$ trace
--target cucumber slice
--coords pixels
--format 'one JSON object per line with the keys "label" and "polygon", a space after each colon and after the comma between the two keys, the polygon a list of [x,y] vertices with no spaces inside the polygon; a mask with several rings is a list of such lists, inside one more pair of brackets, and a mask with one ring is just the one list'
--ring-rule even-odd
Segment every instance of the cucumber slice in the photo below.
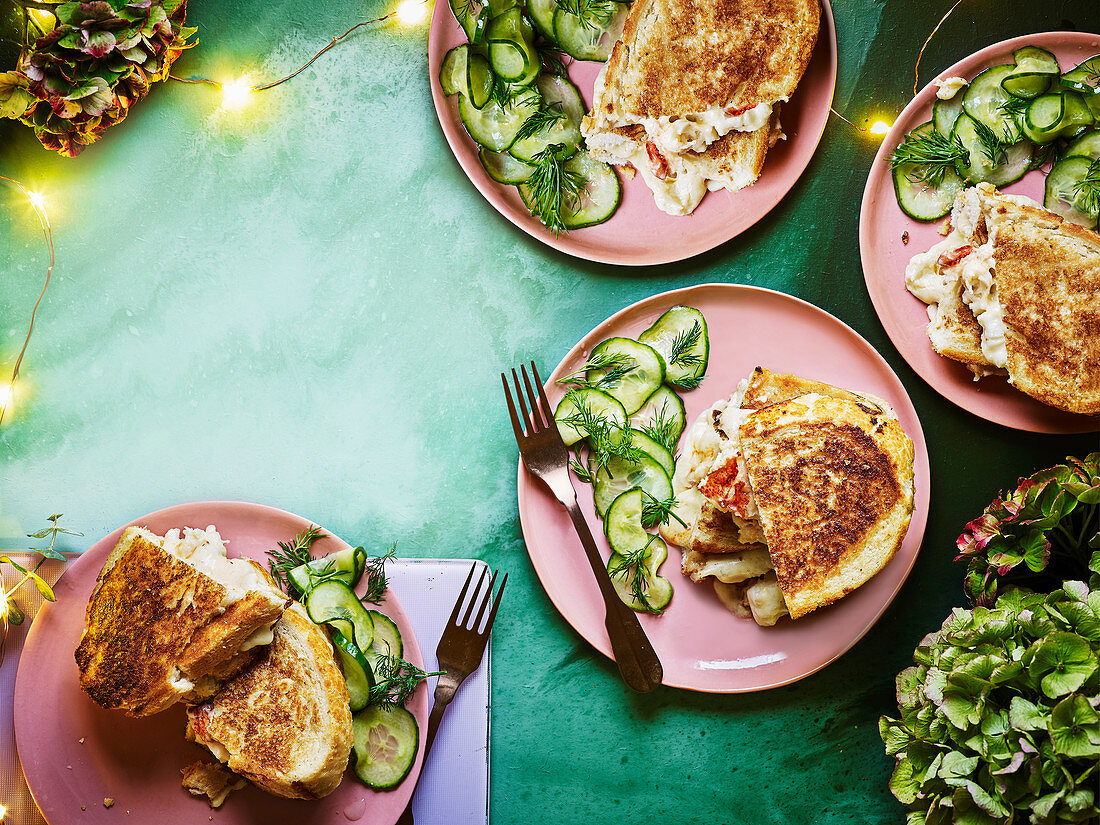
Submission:
{"label": "cucumber slice", "polygon": [[631,445],[641,450],[657,460],[671,477],[675,471],[675,459],[666,447],[645,433],[639,430],[631,429]]}
{"label": "cucumber slice", "polygon": [[968,152],[969,164],[961,171],[968,180],[975,183],[986,182],[999,186],[1005,185],[1021,178],[1028,170],[1032,155],[1032,144],[1028,141],[1022,140],[1003,148],[1003,153],[990,150],[980,137],[980,128],[977,121],[965,113],[958,119],[953,136]]}
{"label": "cucumber slice", "polygon": [[505,151],[512,145],[521,126],[528,118],[538,110],[539,98],[537,91],[533,89],[528,93],[523,95],[504,108],[494,101],[490,101],[479,110],[466,96],[459,96],[459,112],[465,128],[474,140],[487,149],[499,152]]}
{"label": "cucumber slice", "polygon": [[554,42],[554,16],[558,9],[557,0],[528,0],[527,9],[533,23],[543,36]]}
{"label": "cucumber slice", "polygon": [[607,393],[594,388],[588,387],[569,391],[560,402],[555,412],[555,420],[562,438],[566,446],[570,446],[584,438],[589,434],[582,422],[586,418],[593,416],[603,417],[612,427],[625,427],[627,422],[627,414],[621,402]]}
{"label": "cucumber slice", "polygon": [[446,96],[448,96],[465,91],[466,85],[467,64],[469,48],[469,44],[462,44],[450,50],[445,56],[441,66],[439,78],[441,87]]}
{"label": "cucumber slice", "polygon": [[1014,51],[1013,56],[1017,69],[1022,67],[1026,70],[1056,75],[1060,73],[1060,68],[1056,56],[1047,50],[1034,46],[1025,46]]}
{"label": "cucumber slice", "polygon": [[1070,143],[1067,147],[1064,153],[1064,157],[1072,157],[1077,156],[1089,158],[1093,160],[1100,159],[1100,131],[1090,131],[1079,137]]}
{"label": "cucumber slice", "polygon": [[488,0],[487,5],[490,19],[494,18],[513,8],[522,5],[520,0]]}
{"label": "cucumber slice", "polygon": [[647,399],[665,380],[665,363],[661,355],[651,347],[631,339],[616,336],[603,342],[594,348],[590,356],[590,362],[608,361],[609,365],[599,369],[587,369],[586,380],[591,384],[599,386],[622,404],[628,416],[638,411]]}
{"label": "cucumber slice", "polygon": [[515,158],[507,152],[493,152],[481,146],[479,150],[479,158],[486,171],[493,180],[505,184],[517,184],[522,183],[529,179],[534,171],[534,167]]}
{"label": "cucumber slice", "polygon": [[586,110],[582,97],[576,87],[566,78],[544,74],[539,76],[536,85],[541,97],[543,109],[561,112],[562,118],[532,136],[518,139],[508,151],[520,161],[531,162],[539,152],[554,144],[559,144],[567,147],[563,155],[573,154],[582,139],[580,124]]}
{"label": "cucumber slice", "polygon": [[652,347],[660,353],[666,363],[666,381],[672,385],[694,388],[705,373],[709,357],[709,338],[705,318],[699,310],[691,307],[677,306],[667,311],[650,327],[638,336],[639,341]]}
{"label": "cucumber slice", "polygon": [[1046,178],[1044,206],[1049,210],[1061,215],[1065,220],[1090,228],[1097,227],[1098,213],[1085,209],[1085,204],[1075,186],[1088,172],[1094,161],[1086,157],[1075,156],[1064,158],[1055,164]]}
{"label": "cucumber slice", "polygon": [[489,17],[487,6],[477,0],[449,0],[450,9],[461,26],[469,42],[473,44],[479,44],[483,38]]}
{"label": "cucumber slice", "polygon": [[947,100],[937,99],[933,106],[933,121],[934,127],[943,137],[950,137],[957,119],[962,112],[962,103],[963,95],[958,94]]}
{"label": "cucumber slice", "polygon": [[1062,75],[1060,82],[1065,87],[1086,95],[1093,95],[1100,94],[1100,55],[1096,55],[1087,59],[1070,71]]}
{"label": "cucumber slice", "polygon": [[1032,99],[1046,92],[1059,76],[1060,70],[1056,57],[1046,50],[1031,45],[1017,50],[1013,54],[1016,65],[1001,81],[1002,88],[1015,97],[1026,99]]}
{"label": "cucumber slice", "polygon": [[968,87],[962,99],[962,105],[964,112],[993,131],[995,135],[1005,143],[1014,143],[1020,140],[1021,134],[1020,127],[1013,115],[1003,107],[1013,97],[1000,85],[1004,79],[1015,68],[1010,65],[999,65],[986,70],[977,76]]}
{"label": "cucumber slice", "polygon": [[374,630],[374,638],[372,646],[373,651],[378,655],[399,658],[403,657],[403,644],[400,632],[393,620],[378,610],[366,610],[373,622]]}
{"label": "cucumber slice", "polygon": [[642,526],[642,512],[644,501],[643,491],[639,488],[633,488],[618,495],[608,508],[604,523],[604,531],[613,553],[625,555],[632,553],[645,546],[652,537]]}
{"label": "cucumber slice", "polygon": [[[892,167],[891,174],[897,200],[901,209],[912,218],[922,221],[938,220],[950,212],[956,195],[966,184],[953,168],[946,169],[939,184],[934,186],[924,178],[924,168],[918,164],[904,163]],[[920,138],[933,130],[940,131],[931,121],[914,128],[902,142]],[[960,102],[959,111],[953,116],[952,129],[956,128],[962,116]],[[953,131],[943,136],[955,140]],[[961,96],[957,95],[952,101],[961,101]]]}
{"label": "cucumber slice", "polygon": [[349,695],[349,705],[353,713],[366,707],[370,700],[370,690],[375,683],[372,670],[358,646],[338,631],[333,631],[332,641],[342,668]]}
{"label": "cucumber slice", "polygon": [[305,594],[318,583],[330,579],[336,579],[342,581],[351,587],[355,586],[365,564],[366,551],[361,547],[345,549],[294,568],[287,575],[288,580],[299,594]]}
{"label": "cucumber slice", "polygon": [[393,706],[370,706],[353,716],[352,725],[354,740],[355,772],[359,779],[373,789],[388,789],[397,786],[409,773],[419,748],[419,726],[414,716],[405,708]]}
{"label": "cucumber slice", "polygon": [[629,4],[614,2],[607,20],[601,25],[590,25],[577,16],[560,8],[555,12],[553,20],[554,38],[566,53],[578,60],[606,61],[622,33],[629,10]]}
{"label": "cucumber slice", "polygon": [[621,185],[617,175],[611,166],[592,157],[585,151],[574,155],[564,164],[564,168],[581,176],[586,182],[584,191],[578,203],[563,209],[563,222],[566,228],[571,230],[585,228],[603,223],[615,213],[621,201]]}
{"label": "cucumber slice", "polygon": [[1074,91],[1066,91],[1062,93],[1065,98],[1065,113],[1059,131],[1059,137],[1066,138],[1074,138],[1085,129],[1092,126],[1094,122],[1094,116],[1083,95]]}
{"label": "cucumber slice", "polygon": [[489,43],[489,60],[494,71],[503,79],[521,85],[527,85],[534,82],[539,75],[541,63],[534,46],[533,31],[523,18],[520,7],[513,7],[490,20],[485,37]]}
{"label": "cucumber slice", "polygon": [[[667,557],[667,546],[659,537],[653,536],[644,551],[641,572],[629,563],[627,558],[617,553],[613,553],[608,562],[607,569],[617,593],[622,601],[634,610],[655,613],[662,612],[672,599],[672,584],[666,579],[658,575],[657,570]],[[635,592],[634,579],[637,572],[641,573],[641,583],[640,594]]]}
{"label": "cucumber slice", "polygon": [[642,406],[630,419],[630,425],[635,428],[640,429],[663,422],[671,428],[673,442],[677,442],[686,425],[686,413],[683,402],[675,392],[666,386],[661,386],[648,398]]}
{"label": "cucumber slice", "polygon": [[673,495],[670,477],[659,462],[650,456],[644,454],[635,462],[628,461],[613,455],[605,467],[597,470],[594,486],[594,501],[597,512],[603,517],[612,502],[622,493],[634,487],[639,487],[652,497],[663,502]]}
{"label": "cucumber slice", "polygon": [[311,620],[318,624],[328,624],[349,639],[353,639],[357,647],[362,651],[369,651],[372,647],[375,634],[375,626],[369,611],[364,607],[346,582],[336,580],[328,580],[315,585],[305,596],[304,605]]}
{"label": "cucumber slice", "polygon": [[492,71],[489,62],[483,55],[471,52],[468,56],[466,74],[465,93],[476,108],[480,109],[484,107],[490,98],[493,81]]}

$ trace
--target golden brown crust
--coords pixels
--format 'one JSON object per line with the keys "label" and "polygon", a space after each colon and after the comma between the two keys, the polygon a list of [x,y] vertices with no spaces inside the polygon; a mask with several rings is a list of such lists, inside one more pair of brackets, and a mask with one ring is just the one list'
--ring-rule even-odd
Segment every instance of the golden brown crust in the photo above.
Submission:
{"label": "golden brown crust", "polygon": [[994,248],[996,287],[1005,318],[1007,362],[1010,383],[1043,403],[1069,412],[1093,415],[1100,414],[1100,234],[1063,220],[1047,211],[998,199],[991,210],[1000,216]]}
{"label": "golden brown crust", "polygon": [[293,602],[276,625],[274,640],[251,667],[229,683],[211,700],[188,710],[188,738],[207,745],[221,759],[217,744],[228,751],[228,768],[272,794],[291,798],[316,799],[331,793],[341,781],[352,746],[351,716],[346,685],[325,632],[312,622],[298,604]]}
{"label": "golden brown crust", "polygon": [[184,682],[172,684],[178,675],[194,683],[215,672],[223,674],[248,662],[238,655],[240,643],[257,629],[276,620],[284,604],[254,592],[222,611],[228,595],[226,588],[150,541],[139,528],[127,528],[105,563],[89,601],[86,614],[86,628],[75,653],[82,689],[99,704],[137,717],[157,713],[185,697],[191,687]]}
{"label": "golden brown crust", "polygon": [[791,374],[780,374],[763,367],[757,366],[750,377],[741,404],[742,409],[758,410],[771,405],[788,401],[803,395],[816,394],[851,401],[863,407],[869,414],[890,417],[894,417],[894,413],[887,402],[880,398],[868,394],[858,393],[822,382]]}
{"label": "golden brown crust", "polygon": [[895,555],[907,530],[913,507],[913,446],[895,418],[871,411],[857,400],[814,393],[765,407],[749,415],[740,428],[741,447],[778,581],[793,619],[842,598],[880,570]]}
{"label": "golden brown crust", "polygon": [[956,283],[952,291],[938,304],[936,318],[927,326],[927,333],[934,350],[941,355],[968,365],[983,366],[990,364],[981,349],[982,329],[969,306],[962,300],[962,281]]}
{"label": "golden brown crust", "polygon": [[749,106],[791,97],[809,61],[820,26],[820,0],[638,0],[630,10],[623,33],[608,62],[603,94],[595,103],[600,117],[619,114],[653,118],[701,112],[715,106]]}

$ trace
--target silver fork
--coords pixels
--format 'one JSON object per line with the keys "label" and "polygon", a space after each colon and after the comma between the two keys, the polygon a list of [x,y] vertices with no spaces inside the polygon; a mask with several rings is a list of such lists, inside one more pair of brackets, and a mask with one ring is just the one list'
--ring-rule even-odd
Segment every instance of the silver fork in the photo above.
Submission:
{"label": "silver fork", "polygon": [[514,432],[524,464],[530,472],[540,478],[568,511],[582,544],[605,603],[605,623],[615,660],[626,685],[639,692],[651,692],[662,682],[663,673],[662,666],[635,613],[619,599],[578,503],[568,470],[568,452],[557,428],[552,409],[536,367],[532,361],[532,371],[538,391],[536,395],[525,367],[521,366],[523,388],[514,368],[511,372],[522,415],[522,423],[516,409],[506,375],[501,374]]}
{"label": "silver fork", "polygon": [[[478,579],[468,606],[460,620],[459,615],[477,567],[474,563],[460,593],[437,648],[437,662],[442,673],[438,678],[434,694],[434,704],[429,716],[424,756],[425,762],[432,746],[442,717],[462,682],[480,666],[507,579],[507,572],[502,578],[494,600],[492,596],[499,571],[495,569],[487,587],[482,593],[482,587],[489,568],[484,567]],[[396,825],[413,825],[412,808],[412,796]],[[483,629],[481,621],[491,600],[493,604]],[[476,605],[477,612],[471,626],[469,621]]]}

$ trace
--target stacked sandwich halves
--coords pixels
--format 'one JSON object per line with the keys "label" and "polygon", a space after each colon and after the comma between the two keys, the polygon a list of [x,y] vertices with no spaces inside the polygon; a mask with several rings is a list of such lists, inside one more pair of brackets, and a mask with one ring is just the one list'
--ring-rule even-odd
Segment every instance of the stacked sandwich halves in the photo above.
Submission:
{"label": "stacked sandwich halves", "polygon": [[779,105],[789,100],[806,68],[817,37],[820,20],[820,0],[634,0],[621,37],[595,84],[593,109],[581,124],[589,152],[607,162],[635,167],[652,191],[658,207],[672,215],[692,213],[708,189],[740,190],[756,181],[768,150],[780,138]]}
{"label": "stacked sandwich halves", "polygon": [[722,399],[700,416],[691,429],[673,481],[678,516],[661,527],[662,535],[683,548],[683,572],[695,581],[713,580],[718,597],[734,612],[771,626],[784,614],[796,619],[842,598],[874,576],[895,555],[907,531],[913,508],[913,446],[887,401],[792,375],[779,375],[758,367],[729,399]]}
{"label": "stacked sandwich halves", "polygon": [[1003,194],[986,182],[959,192],[951,215],[951,234],[927,251],[913,256],[905,273],[907,289],[929,305],[928,335],[936,352],[966,365],[979,378],[992,374],[1005,375],[1011,384],[1044,404],[1073,413],[1100,415],[1100,235],[1042,208],[1026,197]]}

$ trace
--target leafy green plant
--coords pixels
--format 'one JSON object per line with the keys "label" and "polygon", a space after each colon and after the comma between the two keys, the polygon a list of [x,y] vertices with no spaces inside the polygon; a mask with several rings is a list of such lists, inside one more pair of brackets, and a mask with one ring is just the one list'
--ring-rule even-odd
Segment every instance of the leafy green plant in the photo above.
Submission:
{"label": "leafy green plant", "polygon": [[1015,491],[994,500],[979,518],[967,524],[957,541],[959,552],[957,559],[969,561],[964,588],[972,604],[989,606],[1008,584],[1045,592],[1059,588],[1064,580],[1100,577],[1100,451],[1081,459],[1069,457],[1065,463],[1038,472],[1020,482]]}
{"label": "leafy green plant", "polygon": [[52,587],[38,572],[47,559],[65,561],[65,556],[54,547],[59,534],[80,536],[84,534],[63,528],[58,524],[63,514],[54,514],[48,517],[51,526],[27,535],[30,538],[41,539],[50,538],[48,546],[41,548],[29,547],[29,552],[42,556],[32,569],[24,567],[5,555],[0,555],[0,562],[5,562],[22,574],[22,578],[10,589],[3,589],[0,581],[0,614],[4,615],[11,625],[21,625],[26,616],[13,599],[15,594],[28,580],[33,583],[45,600],[52,601],[56,600]]}
{"label": "leafy green plant", "polygon": [[11,71],[0,71],[0,117],[15,118],[33,128],[43,146],[72,158],[101,136],[106,129],[125,118],[131,106],[144,97],[153,82],[167,80],[173,61],[195,41],[188,41],[197,29],[184,27],[185,0],[91,0],[87,2],[60,2],[56,0],[15,0],[15,35],[21,51]]}
{"label": "leafy green plant", "polygon": [[1028,822],[1038,825],[1096,822],[1100,812],[1096,793],[1100,754],[1100,592],[1079,581],[1069,581],[1049,595],[1014,588],[1001,594],[992,607],[956,608],[938,631],[924,638],[914,653],[914,665],[897,675],[898,718],[880,718],[880,734],[896,765],[889,783],[893,795],[910,809],[907,825],[1004,825]]}

